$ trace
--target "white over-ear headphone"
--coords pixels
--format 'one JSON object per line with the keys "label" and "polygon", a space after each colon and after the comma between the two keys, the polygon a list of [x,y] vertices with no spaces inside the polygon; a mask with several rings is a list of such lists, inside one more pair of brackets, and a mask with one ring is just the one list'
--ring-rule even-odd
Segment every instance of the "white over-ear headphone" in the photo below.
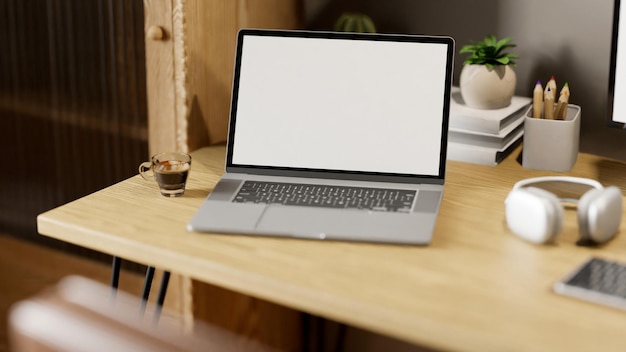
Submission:
{"label": "white over-ear headphone", "polygon": [[[584,178],[561,176],[547,176],[527,179],[517,182],[505,200],[506,220],[510,230],[522,238],[535,243],[547,243],[553,241],[562,229],[563,217],[563,209],[562,202],[568,202],[577,203],[579,235],[582,242],[604,243],[614,237],[619,229],[622,213],[622,193],[616,186],[604,187],[595,180]],[[575,187],[583,186],[587,190],[582,196],[574,198],[560,197],[545,189],[548,184]]]}

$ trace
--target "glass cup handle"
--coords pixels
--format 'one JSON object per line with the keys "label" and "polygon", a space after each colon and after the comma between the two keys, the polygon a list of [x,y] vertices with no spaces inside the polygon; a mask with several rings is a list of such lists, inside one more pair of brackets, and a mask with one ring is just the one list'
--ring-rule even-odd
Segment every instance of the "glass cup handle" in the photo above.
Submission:
{"label": "glass cup handle", "polygon": [[154,177],[154,173],[152,172],[148,173],[148,171],[151,171],[151,166],[152,166],[151,162],[144,162],[139,165],[139,170],[138,168],[139,173],[144,179],[149,181],[153,179]]}

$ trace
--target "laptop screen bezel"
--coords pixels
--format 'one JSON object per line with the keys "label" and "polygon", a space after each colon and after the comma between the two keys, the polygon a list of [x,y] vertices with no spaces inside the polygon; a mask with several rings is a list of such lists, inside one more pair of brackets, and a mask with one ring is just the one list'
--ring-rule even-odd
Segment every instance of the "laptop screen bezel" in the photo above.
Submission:
{"label": "laptop screen bezel", "polygon": [[[451,37],[443,36],[434,36],[387,34],[375,34],[315,31],[287,30],[241,29],[238,33],[234,69],[229,127],[227,143],[226,172],[282,176],[371,181],[383,182],[443,184],[445,177],[451,88],[452,84],[454,49],[454,41]],[[284,167],[233,164],[233,155],[235,128],[237,113],[239,81],[241,72],[243,43],[246,36],[300,37],[305,38],[340,39],[378,41],[410,42],[443,44],[447,46],[445,89],[443,100],[442,133],[440,149],[439,169],[437,175],[424,175],[372,172]]]}

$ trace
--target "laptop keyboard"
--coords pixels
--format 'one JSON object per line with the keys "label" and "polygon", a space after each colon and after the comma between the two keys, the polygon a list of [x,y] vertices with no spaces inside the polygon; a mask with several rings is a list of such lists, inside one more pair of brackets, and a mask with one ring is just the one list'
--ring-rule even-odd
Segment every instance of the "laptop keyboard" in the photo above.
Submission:
{"label": "laptop keyboard", "polygon": [[402,212],[409,212],[417,191],[411,190],[406,190],[323,185],[271,182],[245,181],[243,185],[232,202],[246,203],[244,202],[292,205],[324,207],[333,208],[352,208],[379,211]]}
{"label": "laptop keyboard", "polygon": [[626,266],[620,263],[597,258],[593,258],[582,270],[572,277],[569,281],[571,285],[584,288],[588,288],[592,290],[611,295],[621,296],[626,298]]}

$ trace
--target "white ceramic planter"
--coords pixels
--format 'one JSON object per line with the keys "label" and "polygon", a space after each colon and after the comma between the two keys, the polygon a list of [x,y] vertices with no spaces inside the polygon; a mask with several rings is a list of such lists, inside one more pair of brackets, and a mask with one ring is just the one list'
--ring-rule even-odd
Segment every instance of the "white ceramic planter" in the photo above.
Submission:
{"label": "white ceramic planter", "polygon": [[509,105],[514,94],[516,83],[516,75],[514,70],[508,65],[502,65],[496,66],[490,69],[483,65],[465,65],[461,71],[460,80],[460,91],[466,105],[473,108],[482,109],[496,109],[505,107]]}

